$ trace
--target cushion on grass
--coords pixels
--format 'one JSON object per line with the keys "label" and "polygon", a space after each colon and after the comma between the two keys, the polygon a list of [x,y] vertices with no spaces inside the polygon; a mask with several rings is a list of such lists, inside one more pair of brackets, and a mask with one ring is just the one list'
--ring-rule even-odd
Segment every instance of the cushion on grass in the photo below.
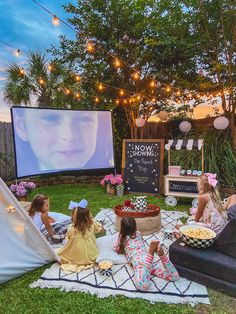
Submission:
{"label": "cushion on grass", "polygon": [[236,282],[236,259],[232,257],[226,255],[212,248],[204,249],[197,249],[187,246],[181,246],[179,243],[183,240],[179,239],[170,246],[170,252],[169,250],[170,259],[175,265],[179,265],[186,268],[196,271],[214,278],[235,284]]}
{"label": "cushion on grass", "polygon": [[[215,241],[214,242],[214,247],[219,251],[229,256],[236,258],[236,222],[232,220],[228,223],[217,237]],[[236,264],[236,259],[235,262]]]}
{"label": "cushion on grass", "polygon": [[126,264],[128,263],[126,258],[123,254],[119,254],[114,251],[113,248],[117,240],[117,234],[115,235],[104,236],[100,238],[99,238],[96,240],[99,252],[99,254],[96,261],[98,263],[103,260],[110,260],[114,263],[112,264]]}

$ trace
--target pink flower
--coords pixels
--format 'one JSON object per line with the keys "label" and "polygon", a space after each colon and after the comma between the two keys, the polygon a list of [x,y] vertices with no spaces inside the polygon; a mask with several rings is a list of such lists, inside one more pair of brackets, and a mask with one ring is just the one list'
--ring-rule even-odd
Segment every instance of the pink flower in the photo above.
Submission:
{"label": "pink flower", "polygon": [[16,196],[23,196],[27,195],[27,190],[22,186],[18,186],[17,190],[16,191]]}
{"label": "pink flower", "polygon": [[17,185],[12,184],[10,187],[10,191],[13,192],[13,195],[15,191],[16,193]]}
{"label": "pink flower", "polygon": [[105,178],[103,178],[100,182],[100,184],[104,186],[105,184]]}
{"label": "pink flower", "polygon": [[27,189],[32,190],[35,188],[36,188],[36,184],[32,182],[28,182],[26,186]]}

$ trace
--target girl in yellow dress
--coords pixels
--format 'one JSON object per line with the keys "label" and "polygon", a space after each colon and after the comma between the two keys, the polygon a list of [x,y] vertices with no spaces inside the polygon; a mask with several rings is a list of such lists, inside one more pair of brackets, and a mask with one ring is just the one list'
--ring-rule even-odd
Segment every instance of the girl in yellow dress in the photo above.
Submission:
{"label": "girl in yellow dress", "polygon": [[84,199],[78,203],[73,212],[72,217],[72,223],[68,230],[66,238],[67,242],[64,247],[57,250],[57,254],[61,257],[61,267],[64,271],[68,273],[73,272],[78,272],[83,269],[87,268],[92,267],[95,262],[99,252],[96,243],[96,239],[95,234],[102,231],[103,227],[91,217],[89,209],[87,208],[88,202]]}

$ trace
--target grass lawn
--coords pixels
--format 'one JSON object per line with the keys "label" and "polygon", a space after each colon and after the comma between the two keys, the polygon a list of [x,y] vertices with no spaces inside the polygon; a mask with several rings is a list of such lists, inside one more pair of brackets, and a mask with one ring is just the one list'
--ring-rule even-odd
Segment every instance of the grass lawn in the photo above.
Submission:
{"label": "grass lawn", "polygon": [[[29,289],[29,284],[38,279],[43,272],[48,266],[45,266],[4,284],[0,285],[0,314],[15,313],[19,314],[28,313],[90,313],[114,314],[123,313],[153,313],[177,313],[196,313],[200,314],[211,313],[236,313],[236,299],[209,289],[211,306],[199,305],[193,308],[187,305],[170,305],[159,303],[153,305],[146,301],[138,299],[129,299],[121,296],[117,297],[110,297],[103,300],[85,293],[73,292],[62,292],[57,289]],[[68,213],[67,207],[70,200],[76,201],[82,198],[86,198],[89,202],[89,207],[94,215],[98,212],[101,207],[105,208],[112,207],[128,197],[118,198],[106,194],[103,188],[98,185],[72,185],[46,186],[36,189],[32,195],[40,193],[46,194],[50,197],[51,205],[51,210],[66,213]],[[166,209],[163,198],[158,198],[149,196],[147,201],[156,204],[162,208]],[[190,202],[182,201],[177,208],[179,210],[187,210],[190,206]]]}

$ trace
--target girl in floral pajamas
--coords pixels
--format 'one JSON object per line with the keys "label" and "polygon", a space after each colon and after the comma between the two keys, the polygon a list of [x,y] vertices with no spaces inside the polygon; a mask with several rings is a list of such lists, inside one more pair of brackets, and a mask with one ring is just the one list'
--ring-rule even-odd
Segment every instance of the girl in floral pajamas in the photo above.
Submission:
{"label": "girl in floral pajamas", "polygon": [[[136,286],[139,290],[147,291],[150,287],[150,280],[151,274],[169,281],[175,281],[179,279],[179,276],[177,271],[169,259],[164,253],[159,241],[152,241],[150,245],[149,250],[146,249],[145,244],[140,232],[136,231],[136,223],[134,218],[128,217],[123,217],[121,221],[121,227],[119,237],[114,249],[121,254],[125,254],[128,261],[132,266],[134,270],[134,282]],[[153,265],[154,253],[156,252],[158,254],[163,265],[163,268],[154,268]]]}

